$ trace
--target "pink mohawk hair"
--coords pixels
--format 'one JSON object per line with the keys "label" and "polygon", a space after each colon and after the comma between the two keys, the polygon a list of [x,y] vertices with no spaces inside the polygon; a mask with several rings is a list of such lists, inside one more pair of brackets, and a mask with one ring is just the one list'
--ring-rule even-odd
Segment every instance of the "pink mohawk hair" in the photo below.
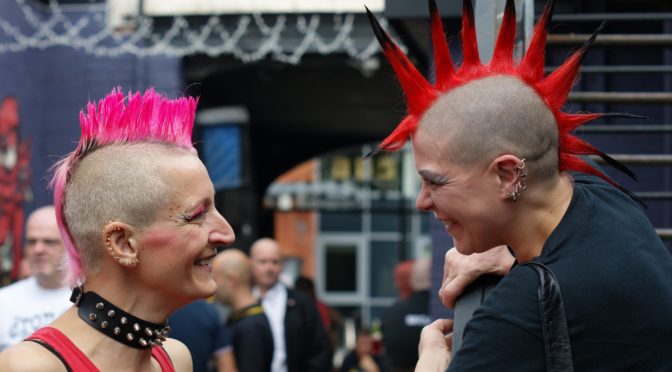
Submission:
{"label": "pink mohawk hair", "polygon": [[459,68],[454,67],[435,0],[429,0],[429,5],[436,78],[433,85],[418,71],[382,27],[372,13],[366,8],[371,25],[386,58],[391,65],[400,83],[406,97],[408,112],[392,133],[385,138],[369,156],[374,155],[380,151],[395,151],[401,148],[417,129],[420,119],[426,110],[433,105],[440,95],[475,80],[497,75],[511,75],[523,81],[534,89],[553,114],[558,127],[559,137],[559,171],[570,170],[593,174],[602,178],[638,201],[634,195],[580,157],[582,155],[597,155],[616,168],[634,179],[634,174],[625,166],[593,146],[572,134],[576,128],[594,119],[605,117],[643,118],[635,115],[615,113],[570,114],[561,111],[578,76],[580,65],[594,40],[603,27],[603,22],[588,41],[551,74],[544,76],[544,62],[546,42],[555,1],[548,1],[540,18],[536,24],[529,48],[519,64],[514,64],[513,57],[516,29],[515,5],[513,0],[507,0],[503,18],[491,62],[485,65],[481,63],[478,51],[473,9],[471,0],[463,0],[463,13],[461,34],[463,61]]}
{"label": "pink mohawk hair", "polygon": [[67,263],[69,267],[67,280],[73,286],[83,281],[84,276],[80,253],[74,243],[63,214],[64,195],[73,170],[77,163],[88,154],[100,148],[113,144],[160,143],[176,145],[191,151],[195,150],[191,141],[196,108],[198,99],[189,96],[171,100],[158,93],[152,88],[147,89],[143,95],[138,92],[123,95],[121,88],[116,87],[107,96],[96,103],[89,101],[85,110],[80,111],[81,136],[76,149],[54,165],[54,175],[51,181],[51,185],[54,191],[54,199],[57,221],[68,255]]}

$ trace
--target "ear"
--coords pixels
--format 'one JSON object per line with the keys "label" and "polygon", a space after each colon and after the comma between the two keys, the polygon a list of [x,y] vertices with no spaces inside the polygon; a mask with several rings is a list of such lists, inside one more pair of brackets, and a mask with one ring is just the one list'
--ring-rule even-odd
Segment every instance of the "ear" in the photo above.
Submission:
{"label": "ear", "polygon": [[525,162],[514,155],[510,155],[501,155],[493,160],[490,166],[490,170],[495,174],[500,193],[500,197],[503,199],[510,199],[510,195],[517,190],[517,186],[520,181],[520,177],[519,166]]}
{"label": "ear", "polygon": [[122,266],[129,268],[135,267],[139,262],[139,245],[137,239],[137,231],[131,226],[119,221],[111,221],[102,229],[102,239],[107,254],[117,263]]}

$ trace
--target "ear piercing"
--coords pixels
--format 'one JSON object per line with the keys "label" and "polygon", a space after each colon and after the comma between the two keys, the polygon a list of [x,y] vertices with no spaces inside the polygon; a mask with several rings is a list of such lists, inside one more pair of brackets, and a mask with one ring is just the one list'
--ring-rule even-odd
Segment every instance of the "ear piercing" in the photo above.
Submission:
{"label": "ear piercing", "polygon": [[515,190],[511,192],[506,193],[507,197],[514,202],[518,200],[522,192],[526,190],[526,184],[525,179],[527,175],[526,165],[525,163],[525,159],[521,159],[521,164],[516,164],[516,169],[518,178],[516,183]]}

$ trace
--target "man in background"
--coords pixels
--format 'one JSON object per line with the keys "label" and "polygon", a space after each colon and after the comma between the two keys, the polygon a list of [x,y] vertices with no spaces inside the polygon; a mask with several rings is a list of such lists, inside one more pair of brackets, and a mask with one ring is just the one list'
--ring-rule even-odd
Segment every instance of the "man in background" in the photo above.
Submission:
{"label": "man in background", "polygon": [[262,307],[253,295],[249,259],[243,252],[234,248],[229,248],[218,254],[212,262],[213,277],[217,283],[216,299],[220,302],[231,307],[228,324],[235,362],[239,371],[244,372],[263,372],[270,371],[273,358],[274,342],[269,321]]}
{"label": "man in background", "polygon": [[314,302],[304,293],[287,288],[279,279],[283,266],[283,261],[279,245],[275,240],[268,238],[262,238],[253,243],[250,252],[252,275],[255,285],[253,293],[260,299],[265,312],[269,318],[274,339],[273,372],[317,372],[330,371],[332,367],[332,349],[329,340]]}
{"label": "man in background", "polygon": [[205,300],[197,300],[177,310],[170,316],[169,321],[171,328],[170,336],[184,343],[191,352],[193,372],[208,372],[212,371],[223,372],[236,372],[235,364],[228,330],[215,304],[209,302]]}
{"label": "man in background", "polygon": [[429,290],[431,286],[431,263],[429,259],[419,259],[414,261],[411,267],[409,281],[411,292],[408,298],[399,301],[385,311],[382,318],[383,342],[386,354],[390,362],[391,370],[395,372],[412,371],[418,359],[418,345],[422,328],[432,322],[429,316]]}
{"label": "man in background", "polygon": [[38,329],[48,324],[70,307],[70,288],[64,284],[64,274],[63,267],[65,256],[65,249],[57,225],[54,206],[44,206],[34,211],[29,215],[26,225],[26,230],[24,254],[30,276],[13,284],[0,289],[0,351],[18,343]]}

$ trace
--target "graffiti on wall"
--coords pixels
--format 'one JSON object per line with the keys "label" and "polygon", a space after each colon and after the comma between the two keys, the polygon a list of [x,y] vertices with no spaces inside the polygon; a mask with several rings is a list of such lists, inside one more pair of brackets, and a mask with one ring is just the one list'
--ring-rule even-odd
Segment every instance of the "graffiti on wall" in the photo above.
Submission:
{"label": "graffiti on wall", "polygon": [[24,220],[24,202],[30,200],[32,196],[30,190],[30,144],[28,140],[20,140],[19,135],[19,120],[18,101],[13,97],[7,95],[0,104],[0,284],[5,284],[10,281],[17,279],[19,273],[20,263],[22,256],[22,240]]}

